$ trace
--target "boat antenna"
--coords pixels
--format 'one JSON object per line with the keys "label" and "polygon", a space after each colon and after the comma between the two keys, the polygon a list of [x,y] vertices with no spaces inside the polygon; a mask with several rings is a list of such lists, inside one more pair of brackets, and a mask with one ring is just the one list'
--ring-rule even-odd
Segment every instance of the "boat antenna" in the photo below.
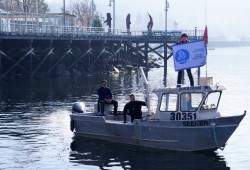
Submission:
{"label": "boat antenna", "polygon": [[[207,1],[205,0],[205,28],[207,28]],[[208,70],[207,67],[207,60],[206,63],[206,77],[208,77],[207,70]],[[207,44],[206,43],[206,45],[207,45]]]}
{"label": "boat antenna", "polygon": [[207,26],[207,1],[205,0],[205,26]]}

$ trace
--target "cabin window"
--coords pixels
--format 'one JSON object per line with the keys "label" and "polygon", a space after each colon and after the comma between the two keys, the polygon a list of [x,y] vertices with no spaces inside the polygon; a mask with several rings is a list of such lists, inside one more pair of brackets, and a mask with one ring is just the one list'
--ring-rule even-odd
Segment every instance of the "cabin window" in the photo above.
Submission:
{"label": "cabin window", "polygon": [[204,95],[204,93],[181,93],[180,100],[181,98],[180,105],[180,110],[185,112],[192,111],[192,112],[197,110],[199,106],[203,99]]}
{"label": "cabin window", "polygon": [[177,107],[178,95],[176,94],[163,94],[162,97],[160,105],[160,111],[166,112],[170,112],[177,111]]}
{"label": "cabin window", "polygon": [[209,93],[201,108],[202,109],[206,110],[210,109],[214,109],[218,107],[219,100],[221,95],[221,92],[212,92],[210,93]]}

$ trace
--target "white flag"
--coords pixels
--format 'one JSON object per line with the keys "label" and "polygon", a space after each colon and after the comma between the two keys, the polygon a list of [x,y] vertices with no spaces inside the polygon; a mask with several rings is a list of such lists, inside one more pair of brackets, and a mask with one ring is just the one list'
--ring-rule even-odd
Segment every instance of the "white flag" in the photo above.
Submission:
{"label": "white flag", "polygon": [[204,40],[200,40],[198,41],[194,41],[186,43],[173,45],[173,55],[175,70],[178,71],[187,69],[192,68],[200,67],[206,65],[207,53],[206,45]]}

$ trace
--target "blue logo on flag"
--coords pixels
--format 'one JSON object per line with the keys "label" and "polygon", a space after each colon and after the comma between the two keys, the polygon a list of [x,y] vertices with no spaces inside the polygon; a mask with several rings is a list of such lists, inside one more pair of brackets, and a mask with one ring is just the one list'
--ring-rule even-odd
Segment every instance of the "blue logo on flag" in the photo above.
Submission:
{"label": "blue logo on flag", "polygon": [[190,55],[188,51],[184,49],[181,49],[177,51],[176,54],[175,58],[176,62],[178,62],[180,64],[185,64],[189,59],[189,57]]}

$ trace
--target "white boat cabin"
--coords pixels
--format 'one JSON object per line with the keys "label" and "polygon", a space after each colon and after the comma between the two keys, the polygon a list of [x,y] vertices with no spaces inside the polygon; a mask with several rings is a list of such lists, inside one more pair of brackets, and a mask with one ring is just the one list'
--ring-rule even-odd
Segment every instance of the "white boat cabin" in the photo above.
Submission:
{"label": "white boat cabin", "polygon": [[222,117],[218,111],[218,107],[222,92],[226,88],[221,85],[212,85],[210,86],[200,86],[188,87],[166,88],[157,88],[153,89],[153,93],[157,94],[158,99],[158,103],[156,111],[154,116],[158,119],[163,120],[170,120],[174,121],[185,120],[199,120],[206,119]]}

